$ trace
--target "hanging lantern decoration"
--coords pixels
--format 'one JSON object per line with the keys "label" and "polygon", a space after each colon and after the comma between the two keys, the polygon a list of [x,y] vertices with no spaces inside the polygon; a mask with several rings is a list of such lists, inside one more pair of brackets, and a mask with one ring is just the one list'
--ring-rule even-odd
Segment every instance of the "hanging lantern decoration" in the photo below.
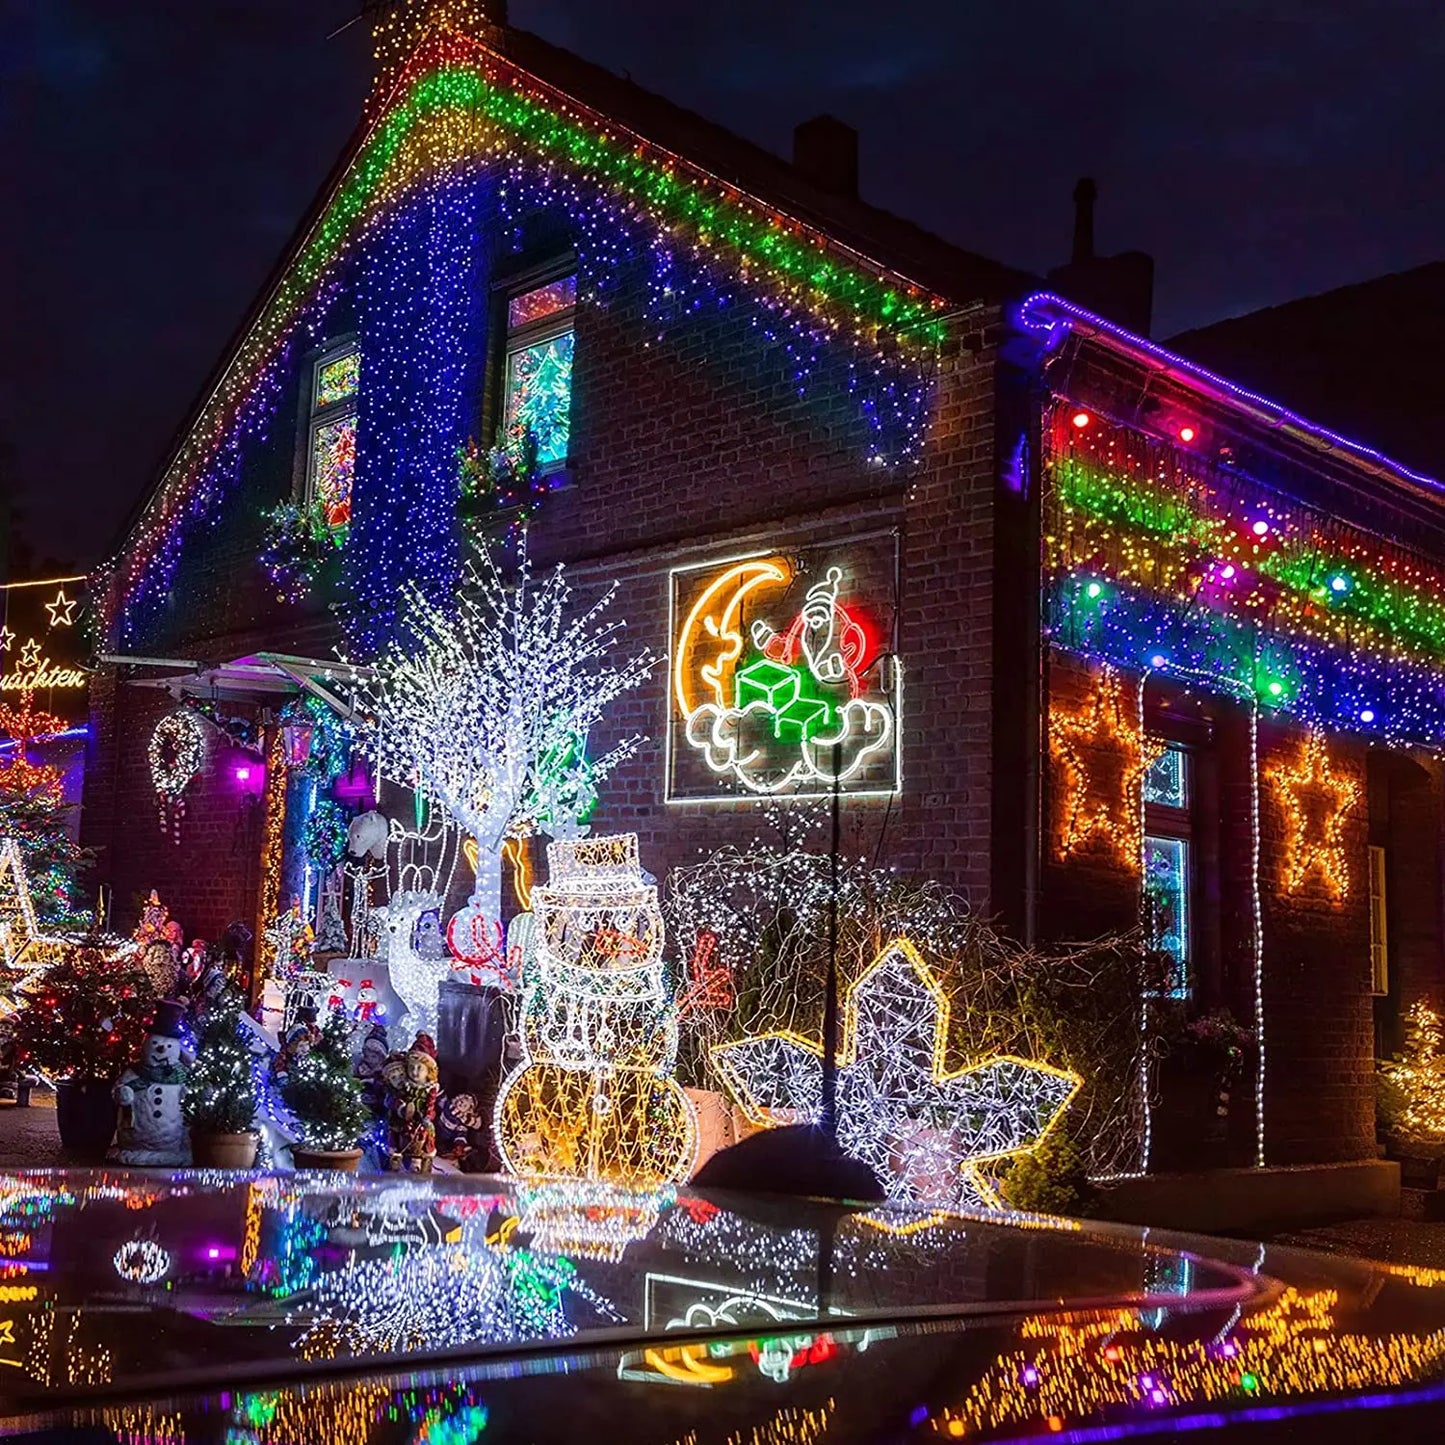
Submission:
{"label": "hanging lantern decoration", "polygon": [[300,769],[306,766],[310,754],[313,729],[312,723],[308,720],[302,721],[288,721],[282,726],[283,748],[286,763],[289,769]]}
{"label": "hanging lantern decoration", "polygon": [[147,751],[152,779],[158,800],[161,832],[171,831],[175,840],[179,841],[180,823],[184,813],[184,793],[204,765],[205,739],[201,724],[193,712],[183,709],[161,718],[151,736]]}

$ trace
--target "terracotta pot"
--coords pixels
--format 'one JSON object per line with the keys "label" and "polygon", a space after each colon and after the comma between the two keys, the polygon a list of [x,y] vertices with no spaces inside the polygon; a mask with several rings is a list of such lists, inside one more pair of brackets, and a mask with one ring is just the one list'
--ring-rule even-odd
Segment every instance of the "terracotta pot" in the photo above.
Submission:
{"label": "terracotta pot", "polygon": [[260,1135],[251,1131],[235,1133],[215,1133],[191,1130],[192,1155],[194,1166],[201,1167],[239,1169],[249,1169],[254,1166]]}
{"label": "terracotta pot", "polygon": [[293,1161],[296,1168],[328,1169],[343,1172],[357,1172],[363,1151],[359,1148],[339,1150],[311,1150],[298,1145],[292,1148]]}
{"label": "terracotta pot", "polygon": [[57,1087],[57,1122],[62,1146],[88,1162],[102,1162],[114,1135],[117,1119],[117,1107],[112,1098],[110,1081],[61,1082]]}

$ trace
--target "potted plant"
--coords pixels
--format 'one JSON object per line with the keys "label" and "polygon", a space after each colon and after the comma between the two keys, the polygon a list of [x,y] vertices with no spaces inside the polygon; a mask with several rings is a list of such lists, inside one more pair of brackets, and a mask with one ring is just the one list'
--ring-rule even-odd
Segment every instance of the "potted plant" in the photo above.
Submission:
{"label": "potted plant", "polygon": [[190,1129],[193,1162],[198,1166],[245,1169],[254,1165],[260,1136],[252,1129],[257,1103],[251,1052],[240,1029],[241,996],[228,986],[212,1003],[200,1028],[196,1056],[183,1101],[183,1110]]}
{"label": "potted plant", "polygon": [[35,1067],[57,1082],[57,1120],[62,1145],[84,1159],[102,1160],[116,1126],[116,1106],[110,1093],[117,1075],[140,1053],[156,999],[151,982],[134,953],[116,958],[100,947],[80,945],[27,986],[13,1026],[17,1062]]}
{"label": "potted plant", "polygon": [[288,1065],[279,1093],[300,1124],[300,1136],[292,1151],[297,1168],[326,1168],[356,1172],[361,1156],[360,1139],[372,1116],[363,1098],[360,1081],[355,1076],[350,1055],[348,1023],[342,1015],[333,1012],[319,1032],[319,1036],[305,1053],[298,1052]]}

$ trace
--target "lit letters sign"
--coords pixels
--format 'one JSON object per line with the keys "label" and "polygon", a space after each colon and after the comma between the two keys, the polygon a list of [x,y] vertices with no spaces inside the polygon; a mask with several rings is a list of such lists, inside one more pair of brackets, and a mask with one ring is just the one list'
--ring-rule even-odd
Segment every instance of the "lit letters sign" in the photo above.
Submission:
{"label": "lit letters sign", "polygon": [[62,717],[69,725],[85,721],[88,674],[82,663],[83,643],[79,621],[85,586],[83,575],[0,586],[0,695],[34,691],[37,705]]}
{"label": "lit letters sign", "polygon": [[884,655],[891,613],[896,539],[890,535],[802,555],[772,553],[679,569],[672,573],[668,754],[668,801],[716,801],[750,796],[826,796],[836,785],[851,795],[888,794],[900,789],[901,670],[895,658]]}

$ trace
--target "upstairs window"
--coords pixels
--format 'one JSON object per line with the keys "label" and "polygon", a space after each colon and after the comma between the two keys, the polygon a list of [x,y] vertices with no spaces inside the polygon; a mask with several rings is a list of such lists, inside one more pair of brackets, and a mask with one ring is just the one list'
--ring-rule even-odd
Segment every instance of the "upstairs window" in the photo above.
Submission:
{"label": "upstairs window", "polygon": [[309,410],[306,498],[309,506],[316,506],[329,529],[344,536],[350,524],[356,452],[357,407],[360,367],[360,352],[353,342],[322,355],[314,365]]}
{"label": "upstairs window", "polygon": [[1172,961],[1171,977],[1165,990],[1169,996],[1184,997],[1189,993],[1193,936],[1192,898],[1195,863],[1192,821],[1192,756],[1183,744],[1162,740],[1162,750],[1145,774],[1143,789],[1145,820],[1143,857],[1144,879],[1144,926],[1152,946]]}
{"label": "upstairs window", "polygon": [[573,273],[508,297],[504,378],[503,426],[510,436],[523,429],[530,432],[535,444],[539,470],[555,470],[567,464],[570,436],[570,413],[576,303],[576,277]]}

